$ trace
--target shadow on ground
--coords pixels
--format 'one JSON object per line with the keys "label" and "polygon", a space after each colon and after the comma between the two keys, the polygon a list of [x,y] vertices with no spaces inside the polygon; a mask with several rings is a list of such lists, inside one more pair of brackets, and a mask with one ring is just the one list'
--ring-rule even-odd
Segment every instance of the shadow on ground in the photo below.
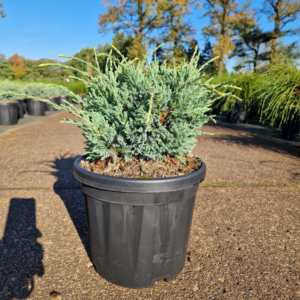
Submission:
{"label": "shadow on ground", "polygon": [[51,174],[55,176],[57,180],[54,184],[54,190],[56,194],[60,196],[66,207],[81,240],[90,259],[91,259],[91,253],[89,243],[88,230],[85,211],[84,201],[83,195],[81,191],[79,182],[74,178],[73,173],[73,164],[77,157],[73,156],[68,156],[68,154],[64,154],[57,157],[52,161],[50,165],[54,170]]}
{"label": "shadow on ground", "polygon": [[43,247],[37,242],[37,238],[42,236],[40,232],[36,227],[36,204],[34,198],[25,199],[19,198],[11,198],[4,235],[2,240],[0,240],[0,300],[21,299],[25,299],[29,297],[34,288],[34,274],[42,277],[44,273],[44,269],[42,261],[43,257]]}
{"label": "shadow on ground", "polygon": [[[233,144],[251,148],[260,148],[278,153],[292,156],[300,158],[300,148],[298,149],[288,145],[284,145],[255,136],[249,135],[238,135],[246,132],[237,130],[235,135],[231,134],[225,135],[216,134],[213,138],[214,143],[222,143],[224,146],[224,141],[228,144]],[[211,124],[205,125],[213,130],[214,126],[218,126]],[[204,136],[202,135],[200,138]]]}

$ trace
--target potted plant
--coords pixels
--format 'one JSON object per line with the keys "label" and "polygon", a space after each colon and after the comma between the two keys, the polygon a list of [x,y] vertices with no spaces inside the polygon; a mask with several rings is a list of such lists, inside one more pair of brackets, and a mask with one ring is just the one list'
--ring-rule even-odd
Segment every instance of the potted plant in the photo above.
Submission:
{"label": "potted plant", "polygon": [[[47,100],[48,98],[51,102],[52,103],[60,104],[60,90],[58,86],[52,85],[47,85],[45,88],[45,93],[47,96]],[[46,111],[57,111],[57,107],[56,109],[52,104],[48,103],[46,103]]]}
{"label": "potted plant", "polygon": [[[61,122],[74,124],[82,129],[86,140],[86,153],[74,162],[74,175],[80,182],[84,195],[93,264],[100,275],[107,280],[118,285],[134,288],[152,287],[156,281],[164,279],[168,281],[178,275],[184,266],[196,195],[199,184],[205,179],[206,165],[199,157],[190,154],[196,141],[195,137],[201,134],[200,127],[214,116],[205,115],[212,105],[214,94],[225,95],[217,91],[218,85],[211,85],[197,65],[198,57],[193,56],[190,62],[182,62],[179,67],[168,68],[165,62],[162,66],[156,59],[150,64],[146,59],[129,61],[116,49],[120,56],[120,60],[108,53],[105,71],[100,70],[96,55],[96,66],[88,65],[98,73],[92,78],[88,73],[76,70],[87,78],[85,82],[87,90],[85,99],[68,91],[70,98],[81,107],[66,102],[60,105],[53,104],[54,107],[63,109],[75,116],[77,120],[65,119]],[[63,56],[83,62],[80,58]],[[47,103],[51,102],[46,99],[40,99]],[[73,67],[61,65],[67,69]]]}
{"label": "potted plant", "polygon": [[[0,125],[13,125],[18,123],[18,109],[17,96],[12,94],[8,95],[0,94]],[[3,92],[11,91],[12,86],[11,85],[8,81],[3,81],[1,82],[0,83],[0,90],[3,94]]]}
{"label": "potted plant", "polygon": [[300,72],[293,61],[289,60],[285,60],[275,65],[266,72],[264,83],[262,88],[257,93],[262,102],[261,107],[261,117],[266,117],[270,122],[270,126],[281,126],[282,131],[281,138],[292,140],[296,139],[300,132]]}
{"label": "potted plant", "polygon": [[30,97],[26,98],[27,109],[27,113],[30,115],[37,116],[43,116],[45,115],[46,105],[44,102],[38,100],[40,99],[47,96],[45,92],[45,88],[43,84],[35,83],[29,83],[24,89],[25,94],[30,95]]}
{"label": "potted plant", "polygon": [[[20,97],[17,97],[16,102],[17,100],[18,108],[18,118],[24,118],[25,108],[26,107],[24,99]],[[17,83],[10,81],[9,83],[9,87],[11,91],[14,91],[18,93],[22,93],[24,89],[24,84],[16,82]]]}
{"label": "potted plant", "polygon": [[[259,108],[259,103],[253,95],[255,91],[259,88],[261,81],[261,75],[255,74],[238,74],[236,75],[232,74],[221,78],[214,79],[214,82],[231,81],[237,87],[233,93],[226,97],[221,98],[220,100],[215,102],[214,109],[220,114],[225,111],[227,111],[226,116],[226,121],[233,123],[245,123],[250,118],[258,114]],[[226,86],[223,90],[228,92],[231,88]]]}
{"label": "potted plant", "polygon": [[6,97],[0,95],[0,125],[14,125],[18,123],[18,107],[17,99],[13,99],[13,97],[10,98]]}
{"label": "potted plant", "polygon": [[64,100],[69,102],[72,103],[72,101],[68,94],[68,92],[63,89],[59,87],[60,99],[59,104],[64,104]]}
{"label": "potted plant", "polygon": [[[7,80],[5,80],[0,82],[0,91],[2,92],[6,91],[7,93],[8,91],[18,93],[22,93],[23,89],[23,84],[21,84],[18,82],[14,82]],[[23,99],[14,95],[6,95],[2,100],[16,101],[18,108],[18,119],[24,117],[25,104]],[[15,123],[15,119],[14,117],[12,122]],[[13,106],[7,106],[7,110],[8,108]],[[11,121],[9,121],[10,124]]]}
{"label": "potted plant", "polygon": [[23,98],[18,97],[17,99],[18,111],[18,116],[19,120],[20,118],[24,118],[25,110],[25,102]]}

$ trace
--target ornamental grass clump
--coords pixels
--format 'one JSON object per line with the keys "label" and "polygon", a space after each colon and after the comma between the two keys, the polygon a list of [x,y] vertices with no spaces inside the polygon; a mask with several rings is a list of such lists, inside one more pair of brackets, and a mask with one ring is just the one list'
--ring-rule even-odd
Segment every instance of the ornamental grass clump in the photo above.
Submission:
{"label": "ornamental grass clump", "polygon": [[[77,78],[85,83],[87,92],[84,99],[69,91],[68,92],[74,103],[81,104],[80,108],[64,100],[65,104],[53,106],[68,111],[78,119],[63,119],[62,122],[73,124],[82,129],[86,140],[86,159],[90,161],[110,159],[115,162],[121,155],[127,163],[136,157],[140,160],[165,161],[167,156],[178,159],[181,163],[185,163],[184,156],[190,154],[196,142],[195,136],[203,134],[200,130],[203,124],[207,123],[213,117],[206,115],[212,104],[217,98],[229,95],[229,93],[221,93],[216,89],[227,84],[214,85],[205,79],[205,74],[197,66],[198,57],[194,55],[190,62],[183,62],[177,68],[174,61],[172,68],[167,67],[166,63],[161,64],[156,60],[149,64],[147,57],[143,60],[129,61],[116,49],[120,56],[120,61],[110,54],[99,54],[108,56],[105,70],[100,70],[98,60],[94,66],[78,58],[69,56],[61,56],[81,61],[97,72],[96,76],[90,77],[88,73],[79,70],[75,70],[85,76],[86,80]],[[63,67],[73,69],[71,66],[59,65]]]}
{"label": "ornamental grass clump", "polygon": [[270,125],[275,126],[279,124],[285,123],[289,120],[299,116],[300,112],[300,72],[295,65],[293,61],[285,61],[285,63],[275,65],[267,71],[264,79],[263,86],[257,93],[257,96],[262,100],[261,109],[261,116],[263,116],[270,120]]}

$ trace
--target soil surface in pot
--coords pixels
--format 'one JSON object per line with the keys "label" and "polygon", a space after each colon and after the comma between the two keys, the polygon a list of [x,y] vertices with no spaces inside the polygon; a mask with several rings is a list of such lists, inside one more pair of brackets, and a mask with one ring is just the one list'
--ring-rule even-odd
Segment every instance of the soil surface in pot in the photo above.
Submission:
{"label": "soil surface in pot", "polygon": [[10,100],[1,100],[0,103],[16,103],[16,101]]}
{"label": "soil surface in pot", "polygon": [[126,162],[122,156],[118,156],[117,161],[113,163],[113,158],[109,157],[104,160],[97,159],[94,161],[89,161],[83,158],[79,163],[82,168],[88,171],[103,175],[116,177],[145,179],[150,178],[163,178],[179,176],[189,174],[197,170],[201,167],[202,158],[190,155],[184,157],[185,164],[181,164],[177,158],[167,156],[165,157],[166,161],[160,160],[156,162],[148,160],[140,161],[138,157],[133,157],[132,161]]}

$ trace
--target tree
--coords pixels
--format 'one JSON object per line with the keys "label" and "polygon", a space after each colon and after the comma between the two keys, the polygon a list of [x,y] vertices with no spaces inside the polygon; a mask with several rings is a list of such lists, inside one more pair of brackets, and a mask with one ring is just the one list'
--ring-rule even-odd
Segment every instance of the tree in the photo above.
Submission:
{"label": "tree", "polygon": [[[201,67],[213,58],[213,48],[211,43],[208,39],[205,43],[204,48],[202,51],[200,48],[200,53],[199,66]],[[211,63],[204,67],[204,71],[208,74],[213,75],[215,75],[217,71],[213,64],[214,63]]]}
{"label": "tree", "polygon": [[163,48],[162,47],[158,47],[160,44],[161,43],[156,43],[156,47],[157,49],[158,48],[155,52],[153,52],[152,58],[153,62],[155,60],[159,61],[159,65],[162,65],[163,62],[165,57],[165,52]]}
{"label": "tree", "polygon": [[[206,40],[203,50],[200,50],[202,49],[198,47],[198,42],[195,40],[193,40],[190,45],[189,49],[187,51],[188,60],[190,61],[194,54],[196,56],[200,54],[200,56],[197,64],[199,69],[203,67],[204,72],[207,74],[211,75],[215,75],[216,73],[216,69],[213,65],[212,63],[208,64],[204,68],[203,65],[210,61],[213,57],[213,49],[210,41]],[[196,49],[197,46],[197,51]]]}
{"label": "tree", "polygon": [[200,57],[199,64],[201,66],[203,65],[213,58],[213,49],[210,41],[208,40],[207,40],[202,51],[200,51],[201,55]]}
{"label": "tree", "polygon": [[[112,45],[120,51],[123,56],[127,57],[128,55],[128,49],[131,49],[133,41],[132,37],[127,35],[122,32],[118,32],[113,38]],[[108,54],[111,50],[112,51],[112,55],[118,59],[121,59],[119,54],[112,48],[110,44],[107,43],[104,45],[99,44],[97,48],[97,52],[100,53],[104,53]],[[100,69],[104,72],[107,59],[107,57],[105,56],[100,56],[98,57],[99,65]]]}
{"label": "tree", "polygon": [[154,1],[150,0],[119,0],[113,1],[107,0],[103,0],[105,6],[108,12],[99,16],[99,21],[98,23],[100,27],[99,32],[104,33],[111,29],[115,32],[122,30],[133,35],[133,38],[131,46],[128,50],[128,57],[132,59],[136,57],[142,58],[146,51],[147,45],[147,39],[154,29],[158,29],[163,22],[166,11],[169,9],[168,1],[164,0],[158,0]]}
{"label": "tree", "polygon": [[194,1],[188,0],[168,0],[168,11],[161,26],[161,34],[162,38],[157,39],[156,44],[159,44],[159,42],[164,42],[171,46],[164,50],[166,54],[165,55],[168,61],[172,61],[173,56],[177,65],[183,60],[187,58],[187,54],[186,47],[192,43],[192,37],[195,32],[190,23],[185,20],[185,17],[191,13],[192,9],[195,4]]}
{"label": "tree", "polygon": [[0,53],[0,64],[4,61],[6,60],[6,56],[5,55]]}
{"label": "tree", "polygon": [[[0,9],[0,14],[3,19],[6,15],[3,10]],[[3,6],[3,5],[1,2],[0,5],[1,9]]]}
{"label": "tree", "polygon": [[264,0],[263,5],[261,12],[266,14],[269,18],[270,21],[274,21],[274,28],[272,32],[272,37],[270,55],[270,61],[272,65],[275,61],[278,42],[278,39],[287,35],[293,35],[299,33],[300,27],[296,29],[292,29],[284,30],[287,24],[291,23],[297,20],[300,12],[300,0]]}
{"label": "tree", "polygon": [[[118,32],[113,38],[112,45],[118,49],[124,56],[128,56],[128,49],[131,49],[132,44],[133,40],[132,37],[127,35],[122,32]],[[94,47],[88,47],[82,49],[73,56],[81,59],[85,61],[89,61],[92,65],[96,66],[95,52]],[[109,43],[103,45],[99,44],[96,49],[96,54],[102,53],[107,54],[112,50],[112,55],[118,59],[120,59],[120,55],[113,49]],[[95,71],[90,68],[87,68],[86,64],[83,63],[77,60],[68,61],[70,66],[81,71],[90,72],[93,76]],[[102,56],[98,56],[98,61],[101,71],[105,72],[105,67],[107,59],[107,56]],[[73,71],[75,76],[82,78],[84,76],[77,71]]]}
{"label": "tree", "polygon": [[13,77],[13,72],[11,67],[11,63],[10,65],[9,61],[3,61],[0,65],[0,79],[12,79]]}
{"label": "tree", "polygon": [[[123,56],[127,57],[128,55],[128,49],[130,49],[132,47],[133,39],[131,36],[127,35],[122,32],[117,32],[113,39],[112,44],[113,45],[121,52]],[[114,53],[117,55],[117,54],[114,49],[113,52]]]}
{"label": "tree", "polygon": [[25,67],[24,60],[17,54],[15,54],[9,58],[9,62],[11,63],[12,67],[12,69],[14,72],[15,77],[19,79],[23,77],[24,75]]}
{"label": "tree", "polygon": [[[85,61],[89,61],[92,65],[96,65],[95,54],[94,49],[92,46],[91,48],[87,47],[80,50],[80,51],[73,55],[73,56]],[[96,71],[88,69],[86,64],[74,59],[69,62],[69,64],[70,66],[81,71],[88,72],[90,72],[91,70],[92,75],[96,75],[93,73]],[[76,77],[83,78],[83,75],[77,71],[73,71],[73,72]]]}
{"label": "tree", "polygon": [[[264,61],[268,60],[269,56],[269,52],[260,52],[262,46],[267,44],[271,41],[272,37],[272,33],[268,32],[263,32],[257,24],[252,25],[246,24],[237,24],[236,31],[239,37],[234,40],[235,48],[231,56],[238,56],[247,60],[245,62],[253,65],[253,72],[257,72],[257,65],[258,61]],[[242,68],[242,66],[237,66],[237,68]]]}
{"label": "tree", "polygon": [[203,31],[204,35],[209,36],[215,37],[216,41],[213,51],[213,56],[219,56],[218,63],[218,75],[222,77],[225,59],[230,56],[230,51],[234,49],[235,46],[232,42],[232,37],[234,33],[233,29],[236,24],[248,24],[250,25],[254,23],[253,11],[249,10],[250,3],[248,2],[241,6],[241,9],[239,9],[239,4],[234,0],[206,0],[204,6],[208,11],[203,15],[210,18],[210,25],[204,27]]}
{"label": "tree", "polygon": [[[37,80],[46,79],[55,81],[56,80],[65,80],[67,76],[72,75],[74,75],[73,72],[68,69],[62,69],[61,67],[57,66],[50,66],[42,67],[38,66],[41,64],[50,63],[56,63],[60,62],[58,60],[42,58],[37,60],[26,59],[25,57],[24,61],[25,65],[25,70],[23,79],[28,80]],[[70,62],[68,61],[63,64],[67,64]]]}
{"label": "tree", "polygon": [[278,44],[277,49],[277,53],[279,57],[279,59],[288,59],[295,60],[299,59],[300,55],[300,51],[299,47],[298,42],[294,42],[289,45],[284,45],[282,41],[279,41]]}

